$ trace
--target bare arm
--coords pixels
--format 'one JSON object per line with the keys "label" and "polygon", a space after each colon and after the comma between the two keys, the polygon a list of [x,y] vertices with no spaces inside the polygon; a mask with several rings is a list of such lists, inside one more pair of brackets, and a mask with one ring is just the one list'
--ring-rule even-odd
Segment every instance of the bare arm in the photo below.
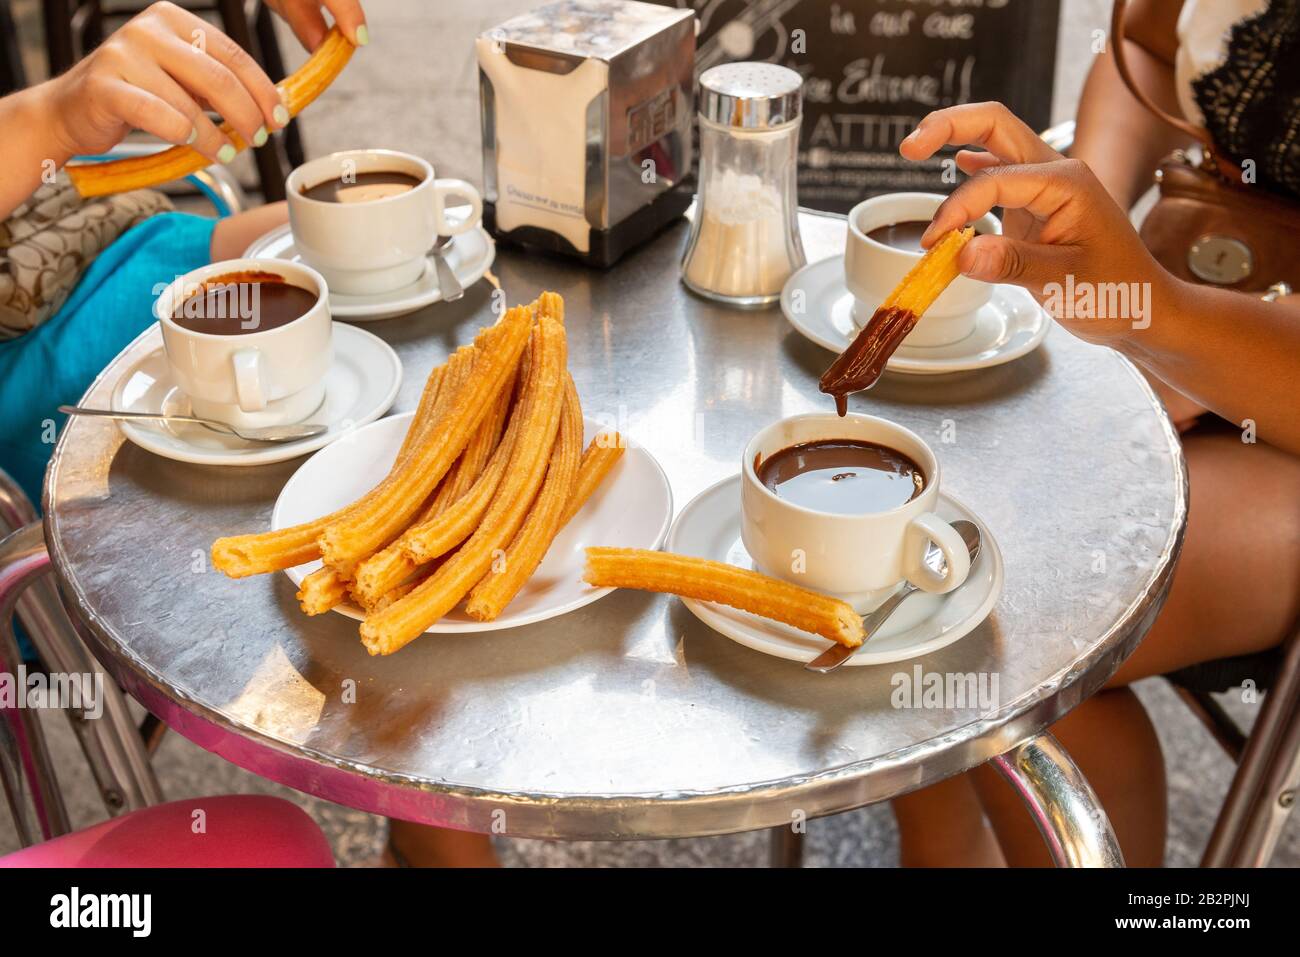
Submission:
{"label": "bare arm", "polygon": [[[1088,76],[1078,108],[1075,144],[1070,155],[1086,162],[1120,207],[1130,209],[1152,182],[1152,172],[1159,161],[1173,149],[1189,145],[1186,136],[1156,118],[1134,98],[1121,79],[1115,64],[1112,37],[1104,53],[1098,56]],[[1176,116],[1180,115],[1174,80],[1174,58],[1177,50],[1176,23],[1182,4],[1171,0],[1137,0],[1127,11],[1125,57],[1136,84],[1163,109]]]}
{"label": "bare arm", "polygon": [[[1060,157],[1000,103],[957,106],[928,115],[900,147],[904,157],[923,160],[946,144],[983,146],[999,165],[986,165],[958,187],[938,209],[922,243],[928,246],[946,231],[979,218],[997,205],[1020,215],[1004,217],[1004,235],[978,235],[964,247],[958,264],[963,274],[979,280],[1020,284],[1053,312],[1061,325],[1082,339],[1117,349],[1174,387],[1234,423],[1253,420],[1259,440],[1300,455],[1300,406],[1294,390],[1300,379],[1300,306],[1293,303],[1266,303],[1250,295],[1180,282],[1155,262],[1121,209],[1084,162]],[[1064,286],[1092,289],[1096,303],[1104,289],[1122,286],[1131,293],[1123,314],[1078,315],[1061,297]]]}
{"label": "bare arm", "polygon": [[0,131],[3,131],[5,176],[0,177],[0,222],[5,219],[39,187],[44,173],[62,167],[72,155],[57,142],[47,118],[47,83],[0,98]]}
{"label": "bare arm", "polygon": [[[168,143],[189,145],[214,162],[230,163],[236,148],[204,112],[213,108],[255,147],[265,143],[270,133],[289,123],[289,114],[275,86],[252,57],[226,35],[187,10],[165,0],[153,4],[114,32],[105,42],[66,73],[36,87],[0,99],[0,137],[4,174],[0,179],[0,222],[37,189],[43,178],[77,154],[97,154],[114,147],[131,129],[143,130]],[[369,37],[359,0],[269,0],[310,48],[319,45],[327,30],[321,3],[355,45],[365,45]]]}

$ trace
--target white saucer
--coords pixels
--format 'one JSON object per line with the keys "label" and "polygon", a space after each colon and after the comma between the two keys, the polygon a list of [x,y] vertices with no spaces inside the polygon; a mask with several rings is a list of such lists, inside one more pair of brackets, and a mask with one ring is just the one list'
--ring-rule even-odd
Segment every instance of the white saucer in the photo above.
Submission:
{"label": "white saucer", "polygon": [[[663,544],[674,511],[669,480],[648,450],[631,444],[595,493],[556,538],[536,572],[499,618],[485,623],[469,618],[460,606],[427,629],[425,633],[478,632],[509,628],[538,622],[576,610],[608,594],[613,588],[595,588],[582,581],[586,546],[601,545],[657,549]],[[308,459],[283,487],[272,514],[273,530],[312,520],[354,501],[381,481],[390,468],[414,413],[391,416],[354,432]],[[296,585],[321,565],[317,560],[285,571]],[[350,603],[335,607],[336,611],[358,620],[364,618],[360,609]],[[586,422],[584,446],[603,428],[589,417]]]}
{"label": "white saucer", "polygon": [[[1003,561],[991,531],[967,507],[941,492],[937,514],[950,522],[962,518],[976,523],[982,535],[982,550],[963,585],[944,596],[917,592],[902,603],[888,621],[845,665],[861,666],[906,660],[941,649],[969,633],[989,615],[1003,588]],[[741,540],[741,479],[738,474],[717,483],[695,497],[674,521],[666,549],[671,552],[707,558],[746,568],[754,566]],[[774,656],[807,663],[829,647],[824,638],[723,605],[682,598],[683,603],[706,625],[743,645]]]}
{"label": "white saucer", "polygon": [[[1046,335],[1052,319],[1025,290],[1015,285],[995,285],[991,301],[978,311],[975,332],[956,343],[934,347],[901,346],[887,362],[889,372],[919,375],[935,375],[986,368],[1009,362],[1036,349]],[[792,325],[808,339],[836,353],[841,353],[859,332],[851,317],[853,298],[844,285],[842,254],[806,265],[791,276],[782,290],[781,309]],[[804,293],[804,310],[796,315],[791,302],[796,289]]]}
{"label": "white saucer", "polygon": [[[358,322],[376,321],[405,314],[440,301],[443,297],[437,282],[436,268],[429,256],[423,276],[419,280],[398,290],[371,296],[354,296],[330,292],[330,306],[332,318]],[[446,258],[462,287],[468,288],[482,278],[495,259],[495,244],[482,225],[453,237],[445,249]],[[244,258],[266,258],[300,262],[301,257],[295,246],[290,226],[286,223],[272,230],[252,243],[244,253]]]}
{"label": "white saucer", "polygon": [[[333,323],[334,360],[325,378],[326,397],[321,407],[306,420],[329,425],[328,431],[311,439],[281,444],[251,442],[215,432],[199,425],[118,423],[126,438],[146,450],[174,460],[205,465],[250,466],[278,462],[316,451],[355,427],[374,421],[391,407],[402,381],[402,364],[393,349],[373,334],[341,323]],[[125,371],[113,389],[110,407],[115,410],[187,415],[191,412],[189,398],[177,387],[165,357],[159,328],[156,324],[147,334],[157,346]]]}

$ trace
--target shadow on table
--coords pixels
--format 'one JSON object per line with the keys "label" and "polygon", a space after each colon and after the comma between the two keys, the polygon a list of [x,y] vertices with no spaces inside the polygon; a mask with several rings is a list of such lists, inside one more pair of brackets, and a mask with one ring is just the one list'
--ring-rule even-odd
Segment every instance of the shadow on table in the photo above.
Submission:
{"label": "shadow on table", "polygon": [[[923,742],[985,715],[984,708],[927,707],[923,695],[915,694],[910,702],[905,692],[930,675],[988,675],[1002,658],[1002,638],[995,613],[961,640],[932,654],[894,663],[866,666],[846,666],[829,675],[808,672],[801,663],[773,657],[743,646],[715,632],[699,621],[680,601],[674,600],[668,614],[674,630],[685,637],[686,663],[689,668],[707,670],[715,680],[734,687],[746,697],[763,700],[786,710],[802,712],[812,720],[806,746],[811,757],[831,765],[871,759],[877,746],[880,754]],[[897,721],[899,710],[919,710],[926,714],[926,720]],[[899,724],[906,724],[906,740],[900,738]],[[994,702],[991,711],[1006,702]]]}

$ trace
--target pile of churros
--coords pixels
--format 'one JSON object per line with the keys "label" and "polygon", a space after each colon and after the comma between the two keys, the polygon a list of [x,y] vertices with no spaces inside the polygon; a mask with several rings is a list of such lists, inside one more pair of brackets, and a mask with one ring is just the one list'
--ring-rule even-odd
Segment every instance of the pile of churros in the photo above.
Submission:
{"label": "pile of churros", "polygon": [[232,578],[271,572],[322,559],[323,565],[303,580],[297,596],[304,612],[316,616],[350,599],[367,613],[359,631],[370,654],[391,654],[407,644],[463,601],[467,615],[482,622],[497,618],[537,569],[558,532],[581,508],[621,456],[625,443],[617,432],[601,432],[583,451],[584,419],[577,390],[568,369],[563,299],[547,291],[530,305],[513,308],[430,374],[405,439],[388,476],[358,501],[315,521],[269,532],[221,538],[212,545],[213,564]]}

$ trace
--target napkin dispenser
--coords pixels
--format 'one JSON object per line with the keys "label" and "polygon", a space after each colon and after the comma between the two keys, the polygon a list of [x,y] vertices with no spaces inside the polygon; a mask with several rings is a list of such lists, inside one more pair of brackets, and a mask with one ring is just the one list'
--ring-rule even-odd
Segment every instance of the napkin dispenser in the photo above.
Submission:
{"label": "napkin dispenser", "polygon": [[477,37],[484,166],[484,222],[498,240],[576,257],[593,265],[608,266],[684,213],[693,196],[691,131],[693,115],[695,24],[694,12],[627,0],[560,0],[511,19]]}

